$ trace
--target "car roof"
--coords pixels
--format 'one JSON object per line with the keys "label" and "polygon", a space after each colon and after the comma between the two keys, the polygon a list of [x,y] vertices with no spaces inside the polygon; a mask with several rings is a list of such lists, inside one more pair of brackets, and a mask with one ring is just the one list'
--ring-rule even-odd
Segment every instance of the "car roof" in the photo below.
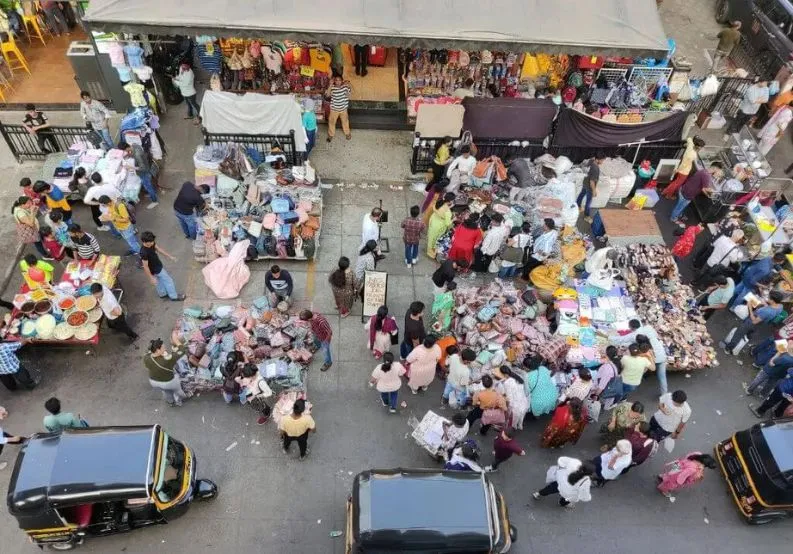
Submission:
{"label": "car roof", "polygon": [[402,543],[430,548],[452,548],[456,545],[460,547],[489,549],[491,537],[488,505],[489,483],[484,475],[472,472],[405,469],[371,470],[363,472],[356,476],[353,489],[357,502],[357,526],[358,542],[371,547],[378,546],[396,548]]}
{"label": "car roof", "polygon": [[155,445],[160,427],[155,426],[99,427],[65,430],[61,433],[37,434],[30,438],[20,450],[8,489],[7,501],[11,514],[44,509],[50,506],[68,505],[124,498],[148,497]]}

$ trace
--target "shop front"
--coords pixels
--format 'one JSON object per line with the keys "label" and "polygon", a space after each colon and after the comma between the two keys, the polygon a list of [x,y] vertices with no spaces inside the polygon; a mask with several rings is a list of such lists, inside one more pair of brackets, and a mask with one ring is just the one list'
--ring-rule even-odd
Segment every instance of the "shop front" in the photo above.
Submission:
{"label": "shop front", "polygon": [[335,3],[332,10],[323,10],[309,3],[293,3],[286,7],[268,2],[229,2],[219,5],[209,3],[193,5],[188,13],[171,3],[144,0],[133,2],[94,0],[84,18],[92,30],[120,34],[129,38],[176,36],[191,37],[193,47],[187,55],[197,71],[197,80],[206,82],[213,90],[293,94],[302,100],[311,99],[320,120],[325,114],[323,95],[333,74],[341,74],[352,84],[351,116],[356,127],[411,128],[419,105],[459,102],[462,96],[532,98],[540,91],[566,88],[569,69],[580,68],[582,78],[595,78],[594,72],[608,63],[634,62],[638,58],[664,59],[669,48],[654,3],[646,0],[625,4],[615,1],[604,4],[576,1],[576,6],[545,1],[530,8],[519,2],[504,2],[487,9],[479,3],[461,0],[439,6],[415,1],[395,3],[371,0],[347,0]]}

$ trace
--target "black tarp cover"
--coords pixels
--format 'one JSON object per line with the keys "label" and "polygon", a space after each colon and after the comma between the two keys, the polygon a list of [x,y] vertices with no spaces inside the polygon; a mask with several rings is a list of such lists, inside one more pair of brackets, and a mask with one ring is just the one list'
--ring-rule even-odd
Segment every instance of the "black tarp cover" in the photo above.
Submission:
{"label": "black tarp cover", "polygon": [[567,147],[610,147],[644,141],[681,141],[686,120],[689,114],[685,112],[676,112],[660,120],[650,122],[630,124],[605,122],[599,119],[572,109],[562,109],[559,115],[554,136],[553,145]]}
{"label": "black tarp cover", "polygon": [[531,140],[540,141],[550,133],[553,120],[559,108],[549,99],[495,98],[487,98],[469,97],[462,100],[465,111],[463,122],[463,130],[471,132],[474,138]]}

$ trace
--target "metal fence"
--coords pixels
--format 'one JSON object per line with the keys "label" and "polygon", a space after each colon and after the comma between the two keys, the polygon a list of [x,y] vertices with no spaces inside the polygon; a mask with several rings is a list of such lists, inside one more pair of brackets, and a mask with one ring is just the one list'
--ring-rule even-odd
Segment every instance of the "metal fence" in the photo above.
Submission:
{"label": "metal fence", "polygon": [[269,155],[274,147],[278,147],[283,152],[287,159],[287,163],[294,165],[300,165],[303,161],[303,152],[298,152],[296,147],[295,134],[293,130],[287,135],[279,135],[259,134],[255,135],[222,133],[211,133],[202,127],[202,131],[205,145],[216,144],[223,144],[232,142],[257,151],[263,156]]}
{"label": "metal fence", "polygon": [[697,114],[703,111],[710,112],[719,112],[726,118],[731,118],[735,116],[737,112],[741,101],[747,89],[752,83],[752,78],[724,77],[719,77],[719,87],[716,94],[702,97],[687,102],[685,108],[687,112]]}
{"label": "metal fence", "polygon": [[[579,163],[600,153],[610,157],[619,156],[636,165],[646,159],[651,161],[652,165],[657,165],[659,160],[667,158],[677,158],[687,143],[680,141],[636,143],[606,147],[573,147],[553,145],[547,148],[541,143],[527,141],[504,139],[474,139],[478,159],[493,155],[503,158],[509,155],[533,159],[547,152],[554,156],[566,156],[574,163]],[[415,174],[431,170],[435,149],[442,139],[441,137],[423,137],[417,136],[414,142],[411,164],[411,171]]]}
{"label": "metal fence", "polygon": [[15,159],[20,163],[26,160],[39,160],[43,159],[52,152],[65,151],[75,142],[87,140],[89,131],[86,127],[72,126],[52,126],[32,134],[22,124],[5,124],[0,121],[0,131]]}
{"label": "metal fence", "polygon": [[785,60],[771,50],[766,50],[759,52],[749,43],[745,36],[742,36],[740,42],[733,49],[729,56],[730,59],[735,66],[746,70],[752,75],[760,77],[762,79],[773,79],[785,63]]}

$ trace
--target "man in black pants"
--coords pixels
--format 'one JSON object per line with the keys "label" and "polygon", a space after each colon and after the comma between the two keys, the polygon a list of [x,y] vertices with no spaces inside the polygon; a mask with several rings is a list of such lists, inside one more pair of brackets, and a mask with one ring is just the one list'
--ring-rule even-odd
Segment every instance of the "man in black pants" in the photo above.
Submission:
{"label": "man in black pants", "polygon": [[355,74],[361,76],[366,76],[368,72],[367,70],[369,45],[364,45],[354,44],[354,52]]}
{"label": "man in black pants", "polygon": [[89,290],[96,299],[103,313],[107,319],[108,326],[115,331],[124,333],[133,341],[139,337],[130,327],[126,319],[120,304],[111,290],[100,283],[93,283]]}
{"label": "man in black pants", "polygon": [[38,145],[41,151],[48,154],[61,151],[51,130],[49,130],[50,126],[48,119],[43,112],[36,110],[35,104],[26,104],[26,113],[22,124],[32,136],[36,137]]}
{"label": "man in black pants", "polygon": [[292,441],[297,441],[299,448],[301,461],[305,458],[308,452],[307,444],[308,434],[311,432],[316,432],[316,426],[312,417],[308,414],[304,414],[305,408],[305,400],[297,399],[293,406],[293,412],[290,416],[282,418],[279,425],[279,429],[283,441],[282,448],[285,454],[288,454]]}
{"label": "man in black pants", "polygon": [[[35,380],[30,374],[17,357],[16,352],[23,346],[29,342],[28,338],[20,341],[6,341],[0,342],[0,382],[9,390],[13,391],[18,390],[20,385],[28,389],[34,388],[36,384]],[[5,326],[4,322],[0,327],[1,328]]]}
{"label": "man in black pants", "polygon": [[793,401],[793,369],[787,370],[787,377],[781,380],[761,405],[756,408],[750,404],[749,408],[756,417],[763,418],[765,414],[769,409],[773,408],[773,417],[780,418]]}

